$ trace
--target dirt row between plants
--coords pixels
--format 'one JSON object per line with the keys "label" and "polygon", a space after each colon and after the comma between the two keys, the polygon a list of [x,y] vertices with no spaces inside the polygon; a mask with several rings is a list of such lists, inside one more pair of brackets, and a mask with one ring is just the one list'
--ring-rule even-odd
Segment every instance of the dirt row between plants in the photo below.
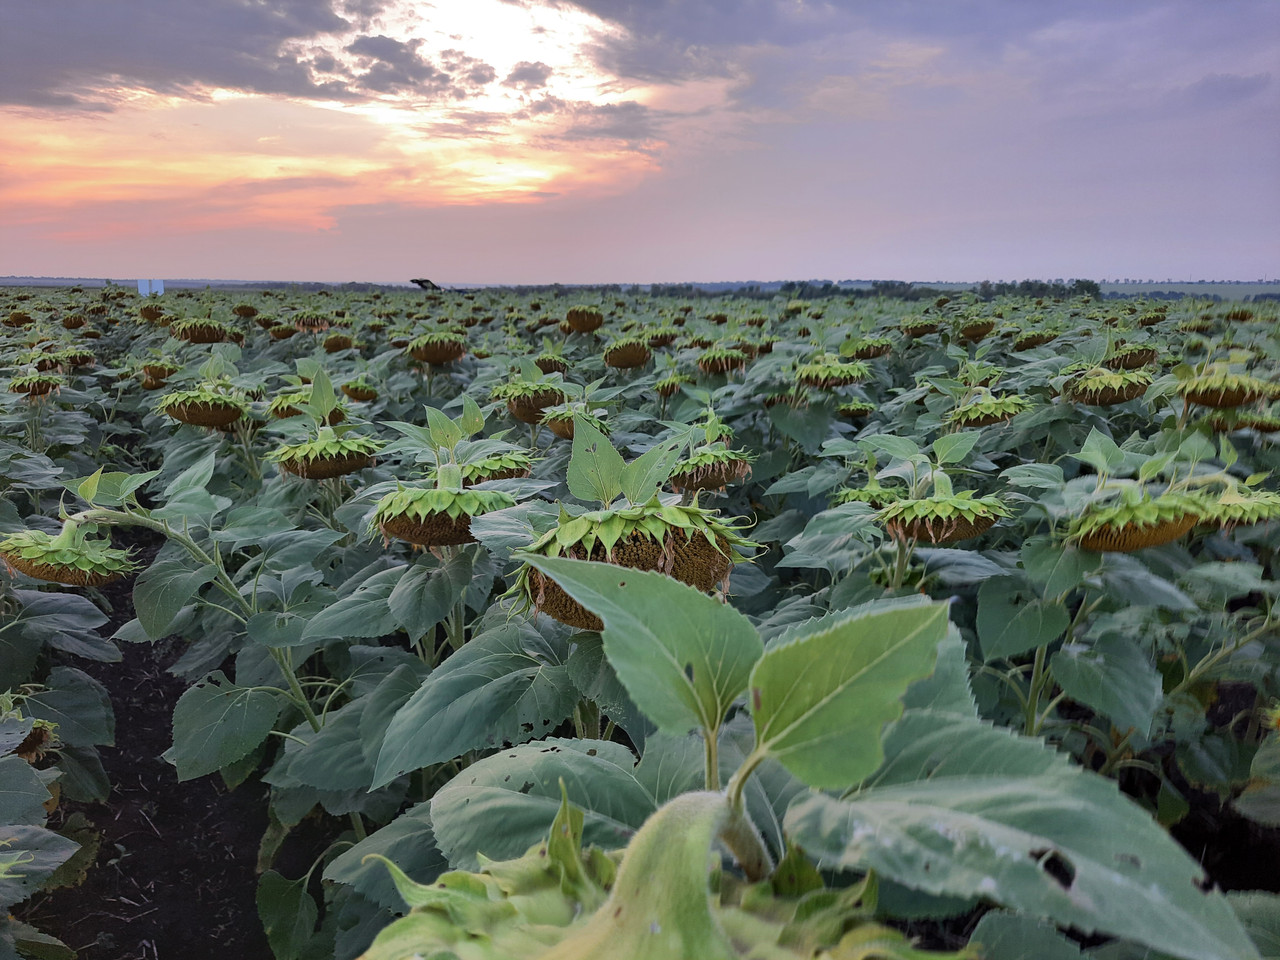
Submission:
{"label": "dirt row between plants", "polygon": [[[179,783],[172,765],[161,758],[171,743],[172,710],[188,684],[167,671],[185,650],[181,639],[172,637],[154,645],[120,643],[123,660],[118,663],[75,662],[108,689],[116,718],[116,746],[101,748],[102,761],[112,787],[107,803],[63,803],[48,824],[58,830],[76,811],[84,814],[101,835],[101,846],[81,885],[39,894],[21,906],[21,918],[69,944],[83,960],[197,960],[207,957],[272,960],[256,907],[258,845],[267,826],[267,788],[254,778],[230,791],[217,775]],[[323,847],[322,825],[307,821],[286,842],[276,866],[291,876],[303,873]],[[112,621],[101,629],[105,637],[133,616],[131,579],[105,589]],[[143,543],[143,558],[149,560],[159,545]]]}

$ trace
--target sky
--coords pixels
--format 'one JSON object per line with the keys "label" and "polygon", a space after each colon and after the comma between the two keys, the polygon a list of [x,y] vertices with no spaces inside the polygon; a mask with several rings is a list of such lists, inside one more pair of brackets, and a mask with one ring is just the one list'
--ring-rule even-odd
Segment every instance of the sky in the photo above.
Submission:
{"label": "sky", "polygon": [[967,281],[1034,278],[1256,279],[1280,276],[1280,0],[297,0],[0,0],[0,275],[402,282],[424,276],[443,283],[629,283],[827,278]]}

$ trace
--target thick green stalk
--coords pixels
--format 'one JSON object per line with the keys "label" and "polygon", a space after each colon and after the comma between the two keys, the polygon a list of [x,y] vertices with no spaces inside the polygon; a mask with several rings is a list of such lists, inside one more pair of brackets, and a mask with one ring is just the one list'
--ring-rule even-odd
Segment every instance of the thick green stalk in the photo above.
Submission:
{"label": "thick green stalk", "polygon": [[[219,556],[211,557],[186,533],[175,530],[167,523],[139,513],[101,508],[92,508],[68,518],[69,520],[118,525],[139,526],[161,534],[184,548],[199,564],[214,567],[214,585],[239,607],[247,619],[256,612],[251,603],[245,599],[225,570]],[[270,653],[288,684],[292,699],[314,730],[319,730],[322,726],[298,680],[287,649],[272,649]]]}

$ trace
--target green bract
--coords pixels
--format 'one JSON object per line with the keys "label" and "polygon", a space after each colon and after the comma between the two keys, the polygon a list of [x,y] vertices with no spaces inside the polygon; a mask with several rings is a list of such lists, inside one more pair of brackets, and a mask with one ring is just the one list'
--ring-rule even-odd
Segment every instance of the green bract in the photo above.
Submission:
{"label": "green bract", "polygon": [[860,360],[842,361],[832,358],[824,357],[812,362],[800,365],[797,369],[796,376],[800,383],[817,388],[832,388],[858,382],[870,375],[870,368]]}
{"label": "green bract", "polygon": [[[690,504],[665,503],[656,495],[646,503],[585,512],[574,515],[562,508],[558,524],[528,547],[524,552],[549,557],[564,556],[662,572],[706,592],[725,580],[732,565],[744,559],[739,548],[758,546],[740,535],[738,525],[723,521],[712,511]],[[558,586],[526,563],[519,571],[514,589],[523,599],[525,606],[546,612],[557,620],[584,629],[599,629],[599,619],[561,592]]]}
{"label": "green bract", "polygon": [[685,374],[673,373],[658,379],[654,386],[656,393],[665,398],[672,396],[679,390],[682,385],[693,383],[693,378]]}
{"label": "green bract", "polygon": [[743,525],[721,520],[715,511],[692,504],[666,503],[656,494],[649,502],[570,515],[562,506],[559,524],[526,548],[528,552],[549,556],[579,556],[585,558],[598,553],[609,561],[617,544],[636,535],[662,543],[675,531],[689,539],[700,537],[736,562],[744,559],[738,548],[759,546],[738,534]]}
{"label": "green bract", "polygon": [[1272,491],[1228,489],[1217,500],[1207,500],[1202,503],[1205,519],[1227,527],[1271,521],[1280,519],[1280,494]]}
{"label": "green bract", "polygon": [[465,332],[447,329],[443,330],[431,331],[419,335],[410,341],[408,348],[411,351],[419,347],[444,344],[457,345],[465,345],[467,341]]}
{"label": "green bract", "polygon": [[718,489],[729,483],[744,478],[750,471],[750,462],[755,458],[748,454],[728,448],[722,441],[696,448],[690,454],[677,462],[672,469],[670,478],[674,489],[681,490]]}
{"label": "green bract", "polygon": [[514,450],[491,455],[474,461],[459,463],[464,484],[479,483],[489,480],[504,479],[527,475],[535,462],[534,458],[521,451]]}
{"label": "green bract", "polygon": [[1213,508],[1202,496],[1173,492],[1166,492],[1155,495],[1137,485],[1128,484],[1119,487],[1119,502],[1094,501],[1070,525],[1067,536],[1086,550],[1128,552],[1169,542],[1183,535],[1201,520],[1212,515]]}
{"label": "green bract", "polygon": [[1265,398],[1274,398],[1279,394],[1277,385],[1248,374],[1232,372],[1226,365],[1219,364],[1211,366],[1203,372],[1181,380],[1177,387],[1178,393],[1191,403],[1218,408],[1233,407]]}
{"label": "green bract", "polygon": [[[565,395],[561,381],[556,380],[540,381],[515,380],[497,386],[491,392],[491,397],[495,400],[512,401],[553,396],[563,399]],[[555,399],[550,402],[560,402]]]}
{"label": "green bract", "polygon": [[86,528],[68,522],[56,538],[39,530],[26,530],[11,534],[0,542],[0,556],[12,567],[34,578],[64,584],[87,586],[99,586],[132,572],[137,568],[128,551],[113,548],[108,540],[89,540]]}
{"label": "green bract", "polygon": [[998,396],[986,393],[949,412],[946,417],[947,422],[966,427],[978,427],[1007,420],[1031,406],[1031,401],[1022,396],[1011,394]]}
{"label": "green bract", "polygon": [[875,516],[895,538],[901,540],[925,540],[935,543],[956,541],[978,535],[994,524],[997,519],[1009,516],[1011,512],[997,496],[978,497],[973,490],[964,490],[948,495],[937,495],[914,499],[904,498],[893,501],[879,511]]}
{"label": "green bract", "polygon": [[629,336],[617,338],[609,342],[603,347],[601,352],[606,354],[614,350],[629,349],[633,349],[642,350],[646,352],[649,350],[649,336]]}
{"label": "green bract", "polygon": [[11,377],[9,387],[10,391],[16,393],[41,394],[48,393],[65,385],[66,381],[62,376],[50,373],[28,373]]}
{"label": "green bract", "polygon": [[320,427],[316,436],[309,440],[293,444],[283,444],[265,455],[266,461],[278,463],[282,469],[306,479],[325,479],[356,471],[369,465],[372,456],[382,448],[383,443],[374,438],[347,433],[339,434],[331,427]]}
{"label": "green bract", "polygon": [[500,491],[471,489],[453,490],[430,487],[410,487],[406,486],[384,496],[378,501],[370,525],[371,530],[392,517],[407,516],[417,520],[424,520],[433,515],[446,515],[455,519],[460,516],[477,516],[488,512],[513,506],[516,502],[511,496]]}
{"label": "green bract", "polygon": [[554,406],[544,411],[541,422],[545,424],[560,423],[572,423],[575,416],[582,418],[607,435],[608,429],[604,420],[593,412],[585,402],[578,401]]}
{"label": "green bract", "polygon": [[370,532],[380,532],[386,538],[394,537],[422,546],[446,546],[469,542],[474,539],[470,532],[471,517],[513,506],[516,500],[500,491],[416,486],[402,486],[382,497],[377,503],[370,524]]}
{"label": "green bract", "polygon": [[884,355],[890,352],[893,346],[893,340],[888,337],[860,337],[849,340],[840,346],[840,354],[862,360],[870,359]]}
{"label": "green bract", "polygon": [[837,413],[842,416],[849,418],[858,418],[867,416],[876,410],[875,404],[868,401],[854,399],[840,404],[837,408]]}
{"label": "green bract", "polygon": [[172,390],[159,399],[156,405],[157,412],[165,413],[177,406],[192,404],[206,405],[225,408],[233,408],[243,412],[248,410],[249,404],[240,394],[231,391],[230,385],[222,383],[210,383],[187,389]]}
{"label": "green bract", "polygon": [[1152,376],[1144,370],[1113,370],[1103,367],[1068,367],[1066,372],[1072,374],[1062,387],[1063,395],[1069,400],[1090,405],[1106,406],[1140,397],[1152,383]]}
{"label": "green bract", "polygon": [[903,499],[906,495],[906,491],[900,488],[883,486],[873,479],[861,487],[842,488],[836,491],[832,498],[833,505],[837,505],[855,502],[865,503],[877,509],[884,508],[890,504]]}
{"label": "green bract", "polygon": [[745,366],[748,361],[746,353],[738,349],[730,347],[719,347],[713,346],[703,351],[698,358],[697,363],[698,367],[707,373],[722,373]]}

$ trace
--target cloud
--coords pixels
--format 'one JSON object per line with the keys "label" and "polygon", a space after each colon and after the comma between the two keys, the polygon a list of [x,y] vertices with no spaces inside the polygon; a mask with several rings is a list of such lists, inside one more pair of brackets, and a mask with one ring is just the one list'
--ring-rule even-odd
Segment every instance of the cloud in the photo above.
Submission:
{"label": "cloud", "polygon": [[567,111],[571,122],[568,127],[557,133],[557,138],[564,140],[617,140],[636,146],[656,140],[659,136],[658,127],[660,116],[645,105],[634,101],[626,101],[618,103],[598,104],[583,103],[571,104]]}
{"label": "cloud", "polygon": [[441,53],[441,66],[437,66],[419,52],[424,41],[404,41],[383,35],[356,37],[343,50],[355,58],[356,71],[350,74],[349,90],[356,94],[384,95],[409,93],[427,101],[445,98],[460,100],[476,94],[480,88],[494,81],[497,75],[493,67],[458,50],[446,50]]}
{"label": "cloud", "polygon": [[542,128],[537,139],[541,142],[615,141],[632,149],[649,150],[663,138],[665,122],[672,118],[664,111],[659,111],[633,100],[609,103],[594,103],[587,101],[570,101],[549,94],[530,102],[517,118],[550,121],[550,126]]}
{"label": "cloud", "polygon": [[285,42],[345,31],[350,22],[326,4],[304,0],[277,0],[271,4],[216,0],[139,0],[126,4],[102,3],[97,0],[64,0],[58,3],[23,4],[20,27],[0,32],[0,103],[40,107],[50,105],[108,110],[118,102],[121,88],[178,96],[200,88],[217,87],[261,93],[329,97],[340,92],[324,81],[316,81],[307,65],[280,51]]}
{"label": "cloud", "polygon": [[[162,96],[199,97],[212,89],[350,103],[373,96],[410,93],[419,98],[466,98],[498,78],[493,67],[458,50],[442,51],[436,64],[420,49],[424,41],[406,42],[372,30],[356,36],[343,48],[334,41],[379,21],[393,0],[273,0],[269,3],[234,0],[134,0],[128,4],[79,0],[24,5],[21,28],[0,31],[0,103],[38,108],[110,111],[139,91]],[[343,49],[354,62],[344,62]]]}
{"label": "cloud", "polygon": [[512,69],[502,82],[503,86],[520,90],[526,92],[545,87],[553,71],[551,67],[541,62],[519,61]]}
{"label": "cloud", "polygon": [[1251,100],[1270,86],[1272,78],[1270,72],[1245,75],[1226,73],[1213,73],[1205,76],[1177,92],[1176,99],[1189,106],[1204,108],[1221,108]]}

